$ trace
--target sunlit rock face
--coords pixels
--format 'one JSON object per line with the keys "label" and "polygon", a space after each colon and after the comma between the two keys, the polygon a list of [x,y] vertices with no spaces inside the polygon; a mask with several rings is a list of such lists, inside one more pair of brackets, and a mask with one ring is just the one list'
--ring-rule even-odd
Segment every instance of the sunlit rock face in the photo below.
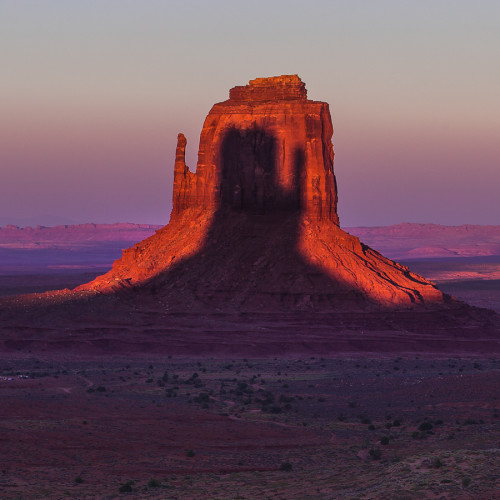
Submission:
{"label": "sunlit rock face", "polygon": [[189,207],[211,210],[227,207],[237,210],[248,210],[260,213],[268,213],[274,210],[302,210],[309,218],[317,220],[328,219],[338,225],[336,184],[333,169],[332,123],[328,104],[308,100],[305,85],[296,74],[277,77],[254,79],[247,85],[231,89],[229,100],[214,105],[205,121],[200,140],[198,165],[194,175],[184,163],[185,137],[179,134],[175,170],[173,204],[173,216]]}
{"label": "sunlit rock face", "polygon": [[206,119],[201,133],[197,168],[193,173],[185,164],[186,137],[179,133],[174,170],[173,207],[170,223],[151,237],[125,251],[110,272],[78,289],[108,293],[129,290],[153,294],[167,310],[192,311],[356,311],[448,307],[451,301],[430,282],[401,265],[389,260],[340,229],[337,213],[337,191],[333,168],[332,124],[328,104],[307,99],[305,85],[296,74],[276,77],[254,79],[245,86],[233,87],[228,100],[214,105]]}

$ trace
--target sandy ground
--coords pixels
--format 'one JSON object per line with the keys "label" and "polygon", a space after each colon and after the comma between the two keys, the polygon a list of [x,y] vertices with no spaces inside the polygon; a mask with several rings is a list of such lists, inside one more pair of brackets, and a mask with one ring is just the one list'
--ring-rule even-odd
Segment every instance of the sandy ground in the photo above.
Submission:
{"label": "sandy ground", "polygon": [[36,356],[22,359],[2,358],[0,362],[0,399],[1,444],[0,498],[163,498],[182,499],[237,498],[241,499],[428,498],[494,498],[500,487],[500,405],[498,390],[500,361],[492,359],[352,358],[190,359],[185,357],[103,358],[76,361],[52,354],[45,359]]}

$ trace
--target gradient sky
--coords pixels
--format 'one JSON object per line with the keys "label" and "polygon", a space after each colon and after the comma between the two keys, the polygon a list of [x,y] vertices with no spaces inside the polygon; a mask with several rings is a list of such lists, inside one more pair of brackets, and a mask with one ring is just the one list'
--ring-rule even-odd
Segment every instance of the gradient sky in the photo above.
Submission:
{"label": "gradient sky", "polygon": [[194,171],[201,127],[212,104],[227,99],[229,88],[257,77],[297,73],[307,85],[309,98],[329,102],[334,125],[335,171],[339,188],[339,209],[342,226],[383,225],[402,222],[431,222],[445,224],[500,224],[500,1],[476,0],[256,1],[220,0],[200,1],[136,0],[0,0],[0,225],[11,223],[21,225],[123,221],[162,224],[168,222],[171,206],[172,177],[177,133],[182,131],[188,138],[187,162]]}

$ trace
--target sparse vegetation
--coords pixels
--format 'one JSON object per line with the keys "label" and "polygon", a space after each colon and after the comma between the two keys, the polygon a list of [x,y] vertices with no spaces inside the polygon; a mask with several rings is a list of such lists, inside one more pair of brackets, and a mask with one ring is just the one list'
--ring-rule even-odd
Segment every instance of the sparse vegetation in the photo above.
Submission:
{"label": "sparse vegetation", "polygon": [[121,493],[125,493],[132,492],[133,490],[132,486],[136,483],[132,479],[121,485],[120,486],[118,490]]}
{"label": "sparse vegetation", "polygon": [[[267,498],[275,488],[271,469],[282,471],[290,489],[320,476],[320,467],[339,472],[345,465],[359,477],[356,483],[321,480],[318,495],[342,495],[346,486],[364,488],[374,499],[383,495],[373,484],[373,478],[390,474],[408,491],[421,492],[423,499],[428,491],[444,491],[452,498],[467,488],[476,493],[495,486],[489,463],[494,459],[484,448],[484,442],[500,435],[500,424],[494,417],[500,410],[473,404],[474,399],[467,393],[470,403],[465,407],[449,405],[444,409],[428,404],[429,384],[401,385],[388,361],[368,360],[362,363],[345,360],[253,360],[251,366],[237,359],[231,361],[231,368],[219,360],[189,361],[184,358],[155,364],[156,368],[150,369],[143,363],[131,364],[126,370],[122,361],[115,370],[111,364],[104,369],[90,366],[69,370],[63,385],[61,368],[59,381],[53,378],[54,369],[43,368],[48,377],[30,376],[30,391],[66,406],[68,397],[84,396],[85,401],[95,402],[95,411],[70,419],[54,419],[34,424],[43,437],[46,428],[70,429],[76,437],[94,449],[100,445],[104,427],[122,455],[133,454],[143,458],[133,482],[115,478],[104,493],[109,496],[120,494],[140,497],[166,491],[173,497],[192,494],[201,484],[211,498],[223,498],[244,480],[249,490],[242,497]],[[420,380],[424,375],[446,385],[446,373],[435,379],[447,364],[419,360],[419,368],[414,368],[412,360],[399,360],[399,375]],[[143,438],[133,452],[121,446],[124,429],[122,416],[130,412],[136,435]],[[69,481],[81,497],[95,489],[98,466],[91,471],[86,469],[81,483],[71,475]],[[169,474],[169,479],[151,476],[158,473],[150,466],[152,458],[172,469],[190,467],[190,476]],[[384,375],[385,397],[367,388],[377,372],[384,374],[386,366],[392,376]],[[176,442],[178,447],[158,449],[150,440],[152,419],[158,419],[156,429],[160,442]],[[262,435],[268,444],[257,452],[247,443]],[[213,447],[213,431],[231,442],[231,446]],[[481,376],[499,368],[492,362],[483,362]],[[286,443],[287,460],[277,458],[283,449],[274,447]],[[71,496],[60,491],[48,489],[46,495]],[[10,480],[14,472],[5,470],[0,477]],[[104,410],[114,425],[103,424]],[[74,453],[85,457],[88,452],[84,446]],[[108,399],[96,398],[100,386]],[[321,436],[336,435],[332,444]],[[470,362],[465,368],[463,377],[473,369]],[[94,397],[85,395],[87,388],[97,393]],[[393,495],[392,483],[383,485]],[[190,415],[186,424],[178,415]],[[470,449],[471,453],[448,451]],[[59,387],[71,387],[71,392],[63,391]],[[233,446],[241,438],[243,447]],[[216,479],[224,470],[224,481]],[[138,422],[146,422],[143,431]],[[71,376],[78,382],[71,385]],[[145,383],[150,377],[155,383]]]}
{"label": "sparse vegetation", "polygon": [[421,431],[429,431],[433,429],[433,427],[432,423],[426,421],[420,424],[418,429]]}
{"label": "sparse vegetation", "polygon": [[442,467],[443,465],[443,463],[439,457],[436,457],[432,458],[430,465],[431,468],[433,468],[437,469]]}
{"label": "sparse vegetation", "polygon": [[161,481],[155,478],[150,478],[147,484],[148,487],[151,488],[157,488],[161,486]]}
{"label": "sparse vegetation", "polygon": [[461,484],[463,488],[467,488],[471,483],[471,478],[468,476],[464,476],[461,481]]}

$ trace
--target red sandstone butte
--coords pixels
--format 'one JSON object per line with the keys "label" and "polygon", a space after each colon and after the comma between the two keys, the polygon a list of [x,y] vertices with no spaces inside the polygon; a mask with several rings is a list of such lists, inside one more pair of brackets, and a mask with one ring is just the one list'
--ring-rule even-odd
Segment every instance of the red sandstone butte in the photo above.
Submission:
{"label": "red sandstone butte", "polygon": [[126,250],[108,273],[76,290],[84,292],[112,293],[121,290],[150,291],[166,310],[228,310],[237,311],[282,310],[343,311],[446,307],[452,300],[444,295],[430,282],[401,265],[386,258],[340,228],[337,212],[337,190],[333,167],[332,124],[328,103],[308,100],[304,84],[296,74],[276,77],[254,79],[248,85],[231,88],[229,99],[213,106],[206,119],[201,134],[196,172],[191,172],[185,162],[186,137],[179,133],[176,153],[172,211],[170,223],[151,237]]}
{"label": "red sandstone butte", "polygon": [[229,100],[214,105],[206,119],[201,133],[198,165],[194,175],[185,164],[184,155],[186,140],[183,135],[179,134],[175,166],[173,205],[173,218],[188,207],[209,210],[218,209],[224,202],[235,209],[254,207],[260,209],[300,207],[309,218],[317,220],[328,219],[338,225],[336,188],[333,170],[333,148],[331,140],[333,130],[328,103],[308,100],[305,85],[297,75],[263,78],[250,81],[248,86],[231,88]]}

